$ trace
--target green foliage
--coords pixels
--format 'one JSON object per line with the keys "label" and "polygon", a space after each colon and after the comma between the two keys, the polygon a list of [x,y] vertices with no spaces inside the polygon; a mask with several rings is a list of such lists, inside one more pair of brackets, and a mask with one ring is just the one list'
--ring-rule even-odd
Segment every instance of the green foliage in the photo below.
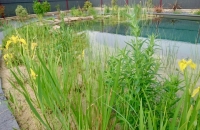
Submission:
{"label": "green foliage", "polygon": [[152,0],[147,0],[146,3],[147,8],[149,8],[153,7],[153,3]]}
{"label": "green foliage", "polygon": [[60,12],[60,5],[58,4],[55,6],[58,12]]}
{"label": "green foliage", "polygon": [[114,5],[116,6],[112,6],[112,15],[117,15],[119,10],[119,9],[118,5]]}
{"label": "green foliage", "polygon": [[45,13],[49,11],[50,11],[51,6],[50,3],[47,2],[47,0],[43,2],[42,5],[43,13]]}
{"label": "green foliage", "polygon": [[117,0],[111,0],[111,6],[113,7],[117,5]]}
{"label": "green foliage", "polygon": [[180,79],[180,75],[178,74],[170,74],[168,77],[168,78],[163,79],[163,83],[161,89],[162,87],[162,96],[160,96],[160,103],[158,104],[157,105],[156,111],[162,111],[166,109],[165,113],[168,115],[168,118],[173,118],[174,113],[174,109],[175,109],[177,103],[180,99],[177,95],[177,93],[182,91],[183,88],[181,86],[182,80]]}
{"label": "green foliage", "polygon": [[[155,53],[153,48],[155,47],[154,37],[152,36],[150,39],[148,47],[144,49],[144,47],[145,41],[142,41],[138,39],[132,40],[129,44],[130,49],[125,49],[121,50],[119,54],[117,56],[113,57],[109,60],[109,68],[107,72],[106,73],[107,77],[106,78],[106,84],[108,87],[112,87],[114,82],[113,83],[116,73],[116,65],[117,67],[120,63],[120,75],[118,81],[119,82],[118,87],[117,94],[124,97],[124,98],[130,105],[131,106],[127,106],[127,104],[123,104],[124,101],[119,99],[116,103],[116,109],[121,113],[122,113],[127,116],[128,121],[134,126],[136,125],[136,121],[135,121],[137,117],[134,117],[135,114],[139,113],[140,105],[139,99],[142,99],[144,104],[147,104],[144,94],[145,91],[147,98],[151,105],[151,107],[155,106],[157,104],[157,100],[159,97],[159,90],[160,84],[157,79],[157,75],[159,67],[159,61],[155,58],[153,56],[154,52]],[[131,112],[131,107],[134,107],[135,112]],[[130,113],[126,115],[126,111],[127,109]],[[143,105],[146,107],[148,106]]]}
{"label": "green foliage", "polygon": [[88,8],[88,12],[87,10],[88,15],[91,15],[95,17],[97,16],[97,14],[96,10],[92,7]]}
{"label": "green foliage", "polygon": [[[136,38],[131,40],[126,48],[121,50],[116,56],[111,57],[108,63],[109,67],[106,73],[106,85],[111,88],[113,85],[116,73],[116,67],[120,65],[120,73],[118,81],[118,87],[117,94],[123,97],[123,99],[127,101],[129,105],[123,103],[124,101],[120,99],[116,102],[116,109],[127,118],[128,122],[132,124],[132,126],[136,126],[136,121],[138,117],[133,115],[135,115],[140,112],[140,98],[146,108],[147,101],[145,98],[144,92],[147,96],[148,102],[150,101],[151,107],[155,106],[160,95],[159,96],[160,91],[159,88],[161,84],[157,79],[159,69],[160,65],[159,60],[154,57],[155,51],[156,46],[155,45],[154,36],[151,36],[148,41],[138,39],[140,32],[140,27],[138,26],[136,18],[140,16],[140,13],[136,12],[139,10],[135,9],[136,14],[132,14],[131,19],[130,27],[132,28],[133,33]],[[133,109],[130,107],[134,107],[134,111],[130,109]],[[146,45],[147,43],[147,47],[143,47]],[[128,110],[128,114],[126,113]]]}
{"label": "green foliage", "polygon": [[90,8],[92,7],[92,3],[91,2],[87,0],[87,1],[84,2],[84,6],[83,7],[85,11],[86,9],[86,11]]}
{"label": "green foliage", "polygon": [[177,14],[181,14],[182,13],[181,10],[176,10],[172,13]]}
{"label": "green foliage", "polygon": [[24,6],[18,5],[16,9],[15,10],[16,15],[21,19],[26,18],[28,15],[26,8],[22,7]]}
{"label": "green foliage", "polygon": [[34,13],[39,15],[40,13],[40,15],[43,14],[42,4],[36,0],[35,2],[34,0],[33,9]]}
{"label": "green foliage", "polygon": [[38,15],[45,15],[43,14],[49,11],[50,11],[51,6],[50,5],[47,1],[41,2],[43,3],[36,1],[38,0],[35,0],[33,6],[34,13]]}
{"label": "green foliage", "polygon": [[[22,96],[24,97],[32,112],[44,128],[49,129],[69,129],[78,128],[82,130],[89,129],[98,129],[100,128],[104,130],[111,129],[110,122],[112,111],[111,107],[115,101],[115,94],[110,95],[115,88],[115,86],[111,89],[106,88],[103,85],[103,76],[102,63],[104,63],[103,58],[95,61],[99,56],[95,56],[94,59],[89,55],[90,51],[85,54],[83,50],[85,49],[86,43],[88,43],[87,38],[85,33],[81,34],[77,34],[72,28],[63,26],[60,30],[52,31],[49,25],[37,26],[37,24],[32,24],[22,27],[17,30],[17,34],[27,40],[28,48],[24,49],[22,47],[22,51],[15,51],[19,54],[26,69],[26,76],[21,72],[18,66],[14,69],[11,68],[11,72],[14,79],[9,81],[15,89],[19,91]],[[30,46],[32,42],[38,43],[38,46],[32,51]],[[35,100],[30,95],[29,91],[33,92]],[[15,35],[15,31],[9,35]],[[101,123],[95,122],[99,120],[99,118]]]}
{"label": "green foliage", "polygon": [[109,14],[110,12],[110,7],[105,5],[104,8],[104,12],[105,14]]}
{"label": "green foliage", "polygon": [[83,14],[81,10],[80,9],[76,9],[74,6],[72,9],[71,7],[70,14],[73,16],[82,16]]}
{"label": "green foliage", "polygon": [[196,11],[193,13],[196,15],[200,15],[200,10]]}
{"label": "green foliage", "polygon": [[[147,130],[160,129],[164,130],[189,129],[200,129],[200,112],[200,88],[195,89],[200,77],[200,70],[190,70],[186,69],[182,72],[177,71],[176,67],[172,67],[172,62],[177,65],[177,59],[169,54],[169,57],[160,59],[155,53],[159,48],[155,43],[155,36],[151,36],[145,40],[140,39],[141,29],[139,25],[141,17],[141,6],[137,5],[134,9],[133,13],[129,14],[129,25],[133,39],[127,43],[127,47],[119,50],[110,57],[109,53],[101,48],[93,50],[87,46],[89,42],[85,33],[79,33],[72,28],[73,26],[68,27],[62,22],[61,28],[53,31],[51,25],[40,25],[33,23],[9,31],[4,40],[2,45],[4,62],[10,67],[12,78],[9,80],[12,86],[24,97],[32,112],[41,124],[41,129],[70,129],[91,130],[95,129],[108,130],[118,129],[123,130]],[[10,92],[10,102],[14,107],[18,107],[14,97],[18,96]],[[87,29],[88,25],[76,23],[79,28],[83,29]],[[71,13],[79,14],[74,7]],[[168,75],[161,73],[172,69]],[[25,70],[20,70],[21,65],[25,66]],[[33,48],[31,47],[37,43],[37,47]],[[162,65],[160,60],[165,60]],[[16,66],[15,62],[21,63]],[[181,91],[181,95],[176,94]]]}
{"label": "green foliage", "polygon": [[117,0],[111,0],[112,12],[113,16],[114,15],[118,14],[118,10],[119,8],[117,4]]}
{"label": "green foliage", "polygon": [[[167,95],[163,95],[163,97],[166,97],[171,98],[164,101],[166,101],[165,106],[163,103],[163,108],[161,108],[160,113],[162,113],[162,117],[160,118],[158,117],[150,106],[148,111],[145,111],[146,114],[143,114],[143,118],[146,122],[147,123],[141,122],[141,124],[146,127],[144,127],[144,129],[148,129],[155,128],[153,129],[161,128],[164,130],[169,130],[167,129],[173,130],[177,130],[182,129],[186,130],[191,129],[198,129],[200,128],[199,121],[200,120],[199,115],[200,108],[198,104],[200,103],[200,100],[199,87],[195,89],[193,87],[197,85],[196,82],[199,78],[200,71],[198,69],[196,74],[194,76],[194,71],[191,71],[189,75],[188,70],[184,70],[182,74],[184,75],[183,81],[184,83],[184,88],[182,92],[183,92],[180,98],[180,100],[176,101],[176,99],[172,98],[175,96],[170,97],[171,95],[165,96]],[[170,77],[172,81],[168,82],[168,81],[165,83],[171,86],[174,81],[176,82],[174,83],[175,86],[179,84],[179,83],[175,81],[177,80],[177,76],[178,78],[181,77],[177,75],[174,77],[175,76]],[[170,108],[172,113],[167,113],[168,109],[169,109],[168,106],[172,106],[172,108]],[[169,103],[169,99],[172,103],[172,101],[176,102],[172,104],[168,104]],[[174,88],[172,85],[172,90],[173,92]],[[171,89],[171,87],[168,88]],[[174,90],[177,91],[177,89]],[[145,108],[142,109],[145,110]],[[191,80],[194,79],[196,80]]]}
{"label": "green foliage", "polygon": [[129,14],[130,9],[129,6],[125,5],[124,8],[120,9],[120,17],[127,18],[127,15],[125,14]]}

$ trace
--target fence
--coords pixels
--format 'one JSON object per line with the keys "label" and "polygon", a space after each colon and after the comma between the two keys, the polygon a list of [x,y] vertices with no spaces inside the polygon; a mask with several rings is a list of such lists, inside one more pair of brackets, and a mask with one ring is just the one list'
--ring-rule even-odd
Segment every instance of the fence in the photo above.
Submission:
{"label": "fence", "polygon": [[[15,10],[17,6],[17,5],[21,5],[26,8],[29,14],[33,13],[33,8],[32,10],[33,2],[35,0],[0,0],[0,5],[1,3],[4,7],[5,5],[5,16],[8,17],[6,16],[11,16],[15,15]],[[60,5],[60,9],[63,10],[67,10],[75,6],[76,7],[80,6],[81,7],[82,7],[85,1],[86,0],[48,0],[48,1],[51,5],[51,11],[56,11],[56,5]],[[43,0],[37,0],[40,1],[45,1]]]}
{"label": "fence", "polygon": [[[178,0],[179,5],[183,8],[186,9],[195,9],[200,8],[200,0]],[[141,3],[143,5],[145,5],[145,3],[148,3],[146,2],[151,0],[116,0],[118,5],[122,6],[127,4],[130,5]],[[111,0],[90,0],[93,4],[95,6],[107,5],[111,5]],[[175,3],[176,0],[162,0],[162,4],[164,8],[171,8],[171,5]],[[160,4],[160,0],[152,0],[153,5],[158,5]]]}
{"label": "fence", "polygon": [[[6,7],[5,10],[5,16],[11,16],[15,15],[15,10],[17,6],[17,5],[21,5],[27,9],[28,13],[33,13],[32,5],[34,0],[0,0],[0,4],[4,5]],[[81,8],[86,0],[48,0],[48,1],[51,5],[51,11],[56,11],[56,5],[60,5],[60,9],[62,10],[66,10],[71,8],[75,6],[76,7],[80,6]],[[193,9],[200,8],[200,0],[178,0],[178,2],[181,7],[186,9],[189,8]],[[126,5],[126,4],[131,5],[141,3],[143,6],[148,0],[117,0],[117,4],[121,6]],[[102,6],[103,5],[111,5],[111,0],[90,0],[93,4],[93,6],[98,7]],[[177,0],[162,0],[162,4],[164,7],[165,8],[171,8],[170,4],[176,3],[174,2]],[[153,5],[158,5],[160,4],[160,0],[152,0]],[[40,1],[45,1],[43,0],[37,0]]]}

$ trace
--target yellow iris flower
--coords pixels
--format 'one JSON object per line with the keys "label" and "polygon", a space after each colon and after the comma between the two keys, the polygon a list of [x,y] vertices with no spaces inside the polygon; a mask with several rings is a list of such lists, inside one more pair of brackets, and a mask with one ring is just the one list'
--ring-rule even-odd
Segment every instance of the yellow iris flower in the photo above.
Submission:
{"label": "yellow iris flower", "polygon": [[36,79],[37,75],[35,73],[32,69],[30,69],[31,73],[32,74],[30,74],[33,79]]}
{"label": "yellow iris flower", "polygon": [[196,69],[196,64],[192,62],[191,58],[188,62],[188,64],[192,69]]}
{"label": "yellow iris flower", "polygon": [[197,88],[193,91],[193,92],[191,97],[195,97],[197,93],[198,94],[200,90],[200,87],[199,87]]}
{"label": "yellow iris flower", "polygon": [[187,66],[187,61],[184,59],[178,62],[181,72],[182,71],[183,72]]}
{"label": "yellow iris flower", "polygon": [[10,40],[8,40],[5,47],[6,47],[7,50],[12,41]]}
{"label": "yellow iris flower", "polygon": [[12,59],[13,57],[13,55],[11,54],[6,54],[3,56],[4,60],[7,60],[5,61]]}
{"label": "yellow iris flower", "polygon": [[17,43],[19,39],[18,36],[16,36],[12,35],[10,38],[10,39],[13,43]]}
{"label": "yellow iris flower", "polygon": [[187,61],[184,59],[182,59],[182,60],[178,62],[180,70],[183,72],[186,68],[188,65],[193,69],[196,69],[196,65],[191,59]]}
{"label": "yellow iris flower", "polygon": [[18,41],[25,45],[26,45],[26,41],[22,38],[21,38],[19,39],[18,40]]}

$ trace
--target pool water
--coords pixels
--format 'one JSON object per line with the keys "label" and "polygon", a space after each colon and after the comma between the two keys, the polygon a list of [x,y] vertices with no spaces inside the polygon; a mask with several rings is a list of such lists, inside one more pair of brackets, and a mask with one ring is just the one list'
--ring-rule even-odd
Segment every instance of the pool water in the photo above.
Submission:
{"label": "pool water", "polygon": [[[147,39],[148,36],[153,34],[156,35],[156,44],[160,46],[160,51],[157,53],[164,55],[171,49],[173,48],[174,54],[175,52],[178,59],[187,58],[192,58],[196,56],[200,55],[200,44],[200,40],[197,41],[199,31],[200,23],[196,21],[180,20],[166,19],[162,19],[159,21],[155,20],[151,21],[141,21],[140,25],[141,27],[141,34],[140,38],[143,39]],[[88,30],[88,34],[90,39],[90,43],[96,45],[101,44],[106,45],[112,48],[118,47],[121,48],[125,47],[127,42],[128,42],[135,37],[130,34],[130,28],[127,23],[108,24],[102,21],[100,22],[92,22],[89,24],[85,24],[88,26],[78,26],[81,27],[86,27],[81,29],[84,30]]]}
{"label": "pool water", "polygon": [[[200,29],[200,21],[194,21],[173,19],[169,19],[163,18],[164,19],[157,18],[156,19],[150,20],[141,21],[140,23],[141,31],[141,37],[148,37],[148,36],[153,34],[156,35],[157,39],[164,39],[176,41],[180,41],[194,43],[200,43],[200,38],[198,38],[200,34],[199,35]],[[130,28],[127,22],[111,24],[107,23],[107,21],[100,21],[96,22],[85,23],[82,27],[85,26],[85,30],[96,31],[105,32],[113,34],[127,35],[131,35],[130,32]]]}
{"label": "pool water", "polygon": [[200,29],[200,21],[195,21],[172,19],[155,19],[148,25],[146,25],[142,27],[142,31],[141,36],[144,37],[149,36],[147,35],[155,34],[157,35],[159,39],[166,39],[170,40],[187,42],[194,43],[198,43],[200,42],[198,37]]}

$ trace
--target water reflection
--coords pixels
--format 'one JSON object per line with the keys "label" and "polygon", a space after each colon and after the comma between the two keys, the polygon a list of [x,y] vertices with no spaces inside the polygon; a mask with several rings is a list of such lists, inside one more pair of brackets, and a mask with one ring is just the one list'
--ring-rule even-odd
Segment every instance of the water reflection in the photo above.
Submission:
{"label": "water reflection", "polygon": [[[145,20],[140,22],[141,30],[141,37],[147,37],[150,35],[154,34],[156,35],[158,39],[164,39],[176,41],[180,41],[193,43],[199,43],[200,41],[198,40],[197,42],[198,36],[198,29],[200,25],[200,23],[196,21],[180,20],[171,19],[161,18],[154,18],[154,19],[147,21]],[[114,34],[129,35],[130,35],[130,28],[128,24],[128,23],[108,24],[104,24],[106,23],[102,20],[99,24],[99,22],[93,23],[92,27],[86,30],[89,30],[105,32]]]}
{"label": "water reflection", "polygon": [[[160,46],[161,50],[158,50],[157,54],[166,55],[167,51],[169,51],[169,48],[173,48],[176,53],[177,51],[177,57],[178,59],[187,58],[192,58],[200,55],[200,44],[192,44],[188,42],[175,41],[171,40],[161,39],[157,39],[156,42],[156,44]],[[135,36],[131,36],[116,34],[114,34],[106,32],[92,31],[88,31],[88,34],[90,38],[90,43],[93,43],[91,44],[96,45],[101,44],[106,45],[112,48],[115,48],[116,46],[120,48],[124,48],[126,46],[126,42],[132,41],[130,40],[135,38],[133,37]],[[142,39],[147,39],[144,37],[139,37]]]}

